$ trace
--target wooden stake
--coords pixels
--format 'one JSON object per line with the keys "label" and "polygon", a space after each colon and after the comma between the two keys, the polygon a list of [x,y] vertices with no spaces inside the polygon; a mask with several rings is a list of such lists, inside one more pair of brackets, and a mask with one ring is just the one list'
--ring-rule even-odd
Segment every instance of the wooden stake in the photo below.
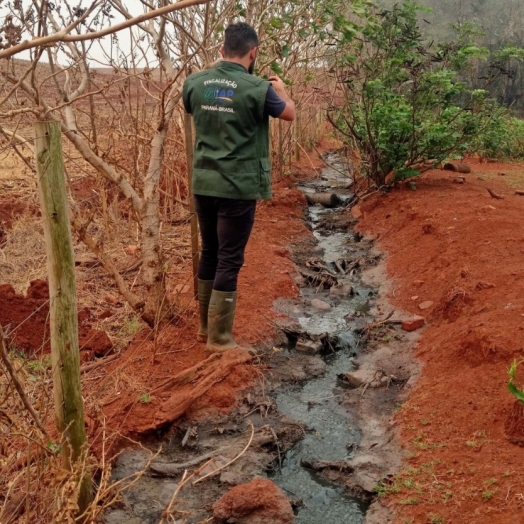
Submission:
{"label": "wooden stake", "polygon": [[[76,463],[77,469],[84,470],[80,463],[87,459],[87,439],[85,429],[80,377],[77,306],[74,257],[66,189],[65,174],[62,153],[61,130],[59,122],[36,122],[34,126],[35,132],[35,154],[38,185],[46,246],[50,301],[50,328],[56,426],[62,436],[61,451],[64,468],[71,471]],[[84,513],[92,499],[92,484],[90,474],[86,473],[82,479],[78,502],[80,514]]]}
{"label": "wooden stake", "polygon": [[193,270],[194,294],[195,298],[198,298],[198,273],[199,253],[198,222],[196,214],[194,198],[192,192],[193,157],[193,142],[192,119],[189,114],[185,114],[184,119],[185,142],[188,180],[189,200],[191,219],[190,225],[191,225],[192,264]]}

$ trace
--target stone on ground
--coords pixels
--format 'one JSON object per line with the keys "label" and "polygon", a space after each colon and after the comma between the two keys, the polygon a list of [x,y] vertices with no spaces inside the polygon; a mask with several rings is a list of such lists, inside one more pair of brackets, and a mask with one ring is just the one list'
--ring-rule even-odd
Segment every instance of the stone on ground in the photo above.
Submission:
{"label": "stone on ground", "polygon": [[422,310],[426,310],[432,307],[434,303],[433,301],[425,301],[419,304],[419,308]]}
{"label": "stone on ground", "polygon": [[213,516],[216,522],[220,524],[232,523],[239,524],[294,524],[295,519],[290,502],[279,488],[271,481],[261,478],[257,478],[246,484],[242,484],[233,488],[220,498],[213,506]]}
{"label": "stone on ground", "polygon": [[402,329],[409,332],[414,331],[423,327],[425,323],[425,319],[423,317],[419,316],[415,316],[410,318],[403,321],[402,324]]}
{"label": "stone on ground", "polygon": [[326,311],[331,309],[331,307],[328,303],[323,301],[315,298],[311,300],[311,305],[315,308],[317,309]]}

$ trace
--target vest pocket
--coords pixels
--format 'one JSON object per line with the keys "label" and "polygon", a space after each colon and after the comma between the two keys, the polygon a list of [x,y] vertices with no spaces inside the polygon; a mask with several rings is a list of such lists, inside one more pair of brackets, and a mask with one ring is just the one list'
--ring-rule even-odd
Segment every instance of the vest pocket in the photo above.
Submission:
{"label": "vest pocket", "polygon": [[271,184],[271,164],[269,158],[260,158],[260,187],[261,193],[269,191]]}

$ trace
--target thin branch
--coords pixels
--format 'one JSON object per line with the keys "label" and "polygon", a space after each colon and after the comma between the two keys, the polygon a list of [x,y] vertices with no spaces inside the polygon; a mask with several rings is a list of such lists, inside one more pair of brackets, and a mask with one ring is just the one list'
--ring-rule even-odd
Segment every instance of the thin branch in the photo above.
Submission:
{"label": "thin branch", "polygon": [[247,444],[240,454],[239,454],[234,458],[230,461],[221,467],[207,474],[193,482],[192,485],[196,485],[198,483],[211,476],[213,476],[227,467],[233,463],[241,457],[247,450],[250,446],[254,436],[255,430],[254,426],[250,420],[249,422],[252,431],[250,438]]}
{"label": "thin branch", "polygon": [[35,422],[37,426],[45,437],[50,438],[42,423],[38,415],[32,406],[26,394],[14,368],[9,359],[6,346],[6,340],[4,332],[0,325],[0,356],[6,368],[21,399],[25,407]]}
{"label": "thin branch", "polygon": [[211,0],[182,0],[178,2],[132,18],[123,22],[99,31],[76,35],[68,34],[76,27],[97,7],[98,3],[94,2],[85,14],[80,18],[62,30],[48,36],[25,41],[0,52],[0,58],[9,58],[22,51],[39,47],[46,47],[54,44],[58,42],[76,42],[97,39],[117,32],[127,28],[166,14],[195,5],[206,4]]}

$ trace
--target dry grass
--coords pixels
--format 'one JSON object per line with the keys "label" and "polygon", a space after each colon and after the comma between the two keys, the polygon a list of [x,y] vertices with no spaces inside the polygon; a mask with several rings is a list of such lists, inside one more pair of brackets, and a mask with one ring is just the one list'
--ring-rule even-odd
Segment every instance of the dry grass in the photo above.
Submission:
{"label": "dry grass", "polygon": [[506,164],[502,172],[500,169],[484,169],[478,173],[478,177],[484,180],[490,180],[503,181],[510,189],[519,190],[524,190],[524,167],[520,164]]}
{"label": "dry grass", "polygon": [[31,280],[46,278],[46,258],[42,224],[40,220],[25,214],[14,220],[4,245],[0,252],[0,283],[10,283],[18,293],[25,294]]}
{"label": "dry grass", "polygon": [[47,429],[48,435],[43,434],[36,426],[17,393],[6,370],[0,366],[0,523],[13,524],[17,522],[29,522],[33,524],[62,523],[75,523],[77,509],[76,500],[80,480],[87,468],[94,474],[95,483],[94,487],[95,499],[86,512],[86,523],[96,522],[106,508],[119,500],[120,493],[135,482],[147,469],[150,463],[142,470],[116,483],[111,483],[111,465],[116,457],[107,456],[106,451],[115,439],[120,439],[121,435],[108,433],[104,427],[102,431],[102,444],[97,458],[91,454],[71,472],[64,470],[59,453],[60,444],[53,432],[53,405],[51,372],[49,358],[29,361],[11,353],[10,357],[19,380],[23,386],[28,399]]}

